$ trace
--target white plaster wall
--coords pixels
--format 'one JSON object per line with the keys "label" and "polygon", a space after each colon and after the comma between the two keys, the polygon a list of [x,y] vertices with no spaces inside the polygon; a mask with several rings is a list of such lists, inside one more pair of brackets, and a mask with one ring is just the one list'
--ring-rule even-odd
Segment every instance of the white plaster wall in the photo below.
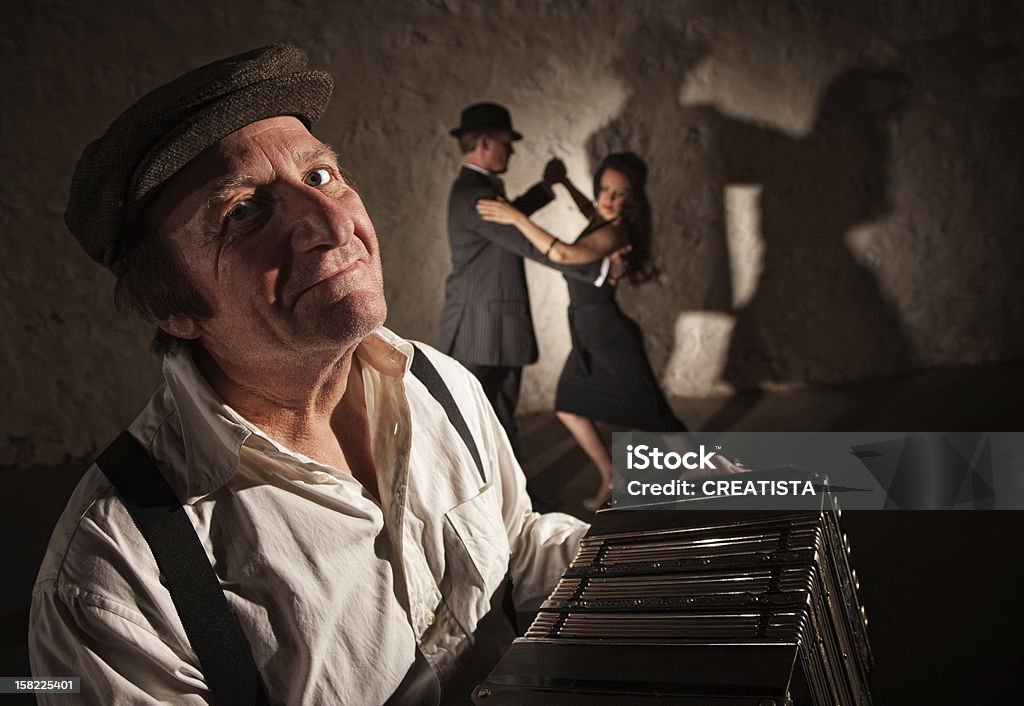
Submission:
{"label": "white plaster wall", "polygon": [[[132,418],[159,381],[157,361],[146,351],[149,327],[116,314],[110,303],[111,276],[92,264],[67,233],[61,219],[72,169],[83,146],[141,93],[201,63],[277,40],[297,43],[336,78],[335,99],[318,129],[355,175],[381,239],[392,328],[433,343],[448,260],[444,205],[460,156],[447,132],[466,103],[487,99],[506,103],[525,136],[507,176],[510,194],[531,184],[550,155],[563,157],[578,185],[589,191],[590,165],[608,149],[633,149],[649,160],[660,280],[620,291],[621,306],[641,323],[655,367],[671,394],[709,395],[739,387],[856,379],[914,367],[999,360],[1024,353],[1021,232],[1022,116],[1021,14],[1013,3],[877,0],[873,2],[549,1],[229,0],[205,9],[186,2],[68,2],[49,0],[8,8],[0,34],[0,76],[8,97],[0,111],[0,261],[0,314],[4,323],[0,465],[55,463],[95,452]],[[522,410],[548,409],[567,347],[564,285],[559,277],[532,264],[528,269],[542,358],[526,372]],[[831,120],[822,120],[824,95],[844,73],[863,66],[886,66],[906,80],[906,104],[883,119],[869,119],[887,90],[859,79],[842,83]],[[543,225],[567,238],[582,224],[564,196],[540,215]],[[731,281],[737,271],[746,275],[740,298]]]}

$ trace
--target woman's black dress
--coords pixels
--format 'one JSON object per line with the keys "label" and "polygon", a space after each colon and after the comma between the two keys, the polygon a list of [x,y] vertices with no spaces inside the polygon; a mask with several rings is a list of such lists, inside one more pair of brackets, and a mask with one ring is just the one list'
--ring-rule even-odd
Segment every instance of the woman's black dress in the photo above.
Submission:
{"label": "woman's black dress", "polygon": [[[615,300],[615,287],[607,282],[600,287],[566,278],[570,295],[569,324],[572,341],[572,349],[559,379],[556,395],[556,409],[632,429],[648,431],[685,431],[685,426],[673,413],[660,389],[646,355],[640,328],[620,310]],[[576,241],[585,238],[604,224],[599,222],[589,226]]]}

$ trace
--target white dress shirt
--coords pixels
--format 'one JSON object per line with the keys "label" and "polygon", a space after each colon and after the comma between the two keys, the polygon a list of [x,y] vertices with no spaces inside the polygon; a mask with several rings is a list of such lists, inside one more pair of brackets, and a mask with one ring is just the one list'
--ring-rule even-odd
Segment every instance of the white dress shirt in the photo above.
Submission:
{"label": "white dress shirt", "polygon": [[[189,353],[168,356],[163,363],[165,383],[130,427],[184,504],[241,627],[272,702],[294,704],[376,704],[388,699],[414,660],[416,645],[442,678],[462,651],[470,648],[473,629],[489,608],[491,596],[510,568],[520,609],[545,599],[575,551],[587,525],[565,514],[533,514],[521,470],[477,380],[451,359],[422,344],[459,405],[479,449],[488,480],[483,482],[466,446],[428,390],[408,371],[412,345],[382,328],[358,346],[380,496],[379,503],[353,476],[284,448],[221,401],[198,372]],[[33,593],[29,643],[33,674],[37,677],[81,677],[81,695],[39,694],[40,703],[199,704],[210,698],[204,677],[149,549],[104,475],[94,464],[79,483],[54,532]]]}

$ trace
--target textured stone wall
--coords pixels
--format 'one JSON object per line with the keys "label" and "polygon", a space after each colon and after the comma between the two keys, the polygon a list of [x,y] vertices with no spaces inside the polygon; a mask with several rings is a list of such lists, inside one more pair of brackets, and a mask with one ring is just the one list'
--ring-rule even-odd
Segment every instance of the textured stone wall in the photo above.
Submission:
{"label": "textured stone wall", "polygon": [[[881,0],[860,2],[525,1],[229,0],[205,9],[194,3],[62,2],[50,0],[7,7],[0,33],[0,74],[7,97],[0,111],[0,244],[0,310],[4,324],[0,465],[53,463],[90,454],[128,423],[159,381],[158,363],[146,349],[150,327],[117,314],[110,303],[111,276],[91,263],[66,232],[61,219],[72,169],[82,147],[140,94],[198,64],[277,40],[297,43],[336,78],[335,99],[318,129],[355,175],[381,239],[392,329],[432,343],[448,263],[444,202],[460,157],[448,133],[463,105],[483,98],[505,102],[525,136],[507,176],[510,194],[531,184],[550,155],[562,156],[578,184],[589,192],[591,165],[608,150],[632,149],[648,159],[659,279],[638,288],[623,287],[619,300],[645,331],[652,360],[670,394],[704,395],[760,385],[849,380],[918,367],[1004,359],[1024,353],[1024,248],[1021,241],[1024,102],[1021,11],[1015,3]],[[554,382],[568,348],[564,285],[558,276],[531,264],[529,275],[543,360],[527,371],[522,409],[550,408]],[[543,225],[570,239],[583,223],[564,195],[540,215]]]}

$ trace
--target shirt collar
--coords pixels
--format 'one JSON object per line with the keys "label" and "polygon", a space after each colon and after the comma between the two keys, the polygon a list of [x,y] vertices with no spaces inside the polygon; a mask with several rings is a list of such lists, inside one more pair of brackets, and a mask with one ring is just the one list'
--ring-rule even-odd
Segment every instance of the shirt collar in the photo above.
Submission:
{"label": "shirt collar", "polygon": [[[171,403],[172,409],[139,417],[132,430],[143,439],[155,459],[169,467],[171,476],[168,480],[181,501],[189,504],[217,490],[236,474],[243,445],[290,456],[300,463],[317,463],[302,455],[291,451],[270,437],[221,400],[199,371],[189,350],[185,347],[180,351],[165,356],[162,367],[166,385],[163,401]],[[382,327],[363,339],[354,352],[361,362],[385,377],[403,377],[411,365],[413,348],[410,342]],[[147,417],[153,424],[143,421]]]}
{"label": "shirt collar", "polygon": [[497,176],[490,171],[476,165],[464,162],[463,162],[462,166],[467,169],[474,171],[488,177],[493,177]]}

